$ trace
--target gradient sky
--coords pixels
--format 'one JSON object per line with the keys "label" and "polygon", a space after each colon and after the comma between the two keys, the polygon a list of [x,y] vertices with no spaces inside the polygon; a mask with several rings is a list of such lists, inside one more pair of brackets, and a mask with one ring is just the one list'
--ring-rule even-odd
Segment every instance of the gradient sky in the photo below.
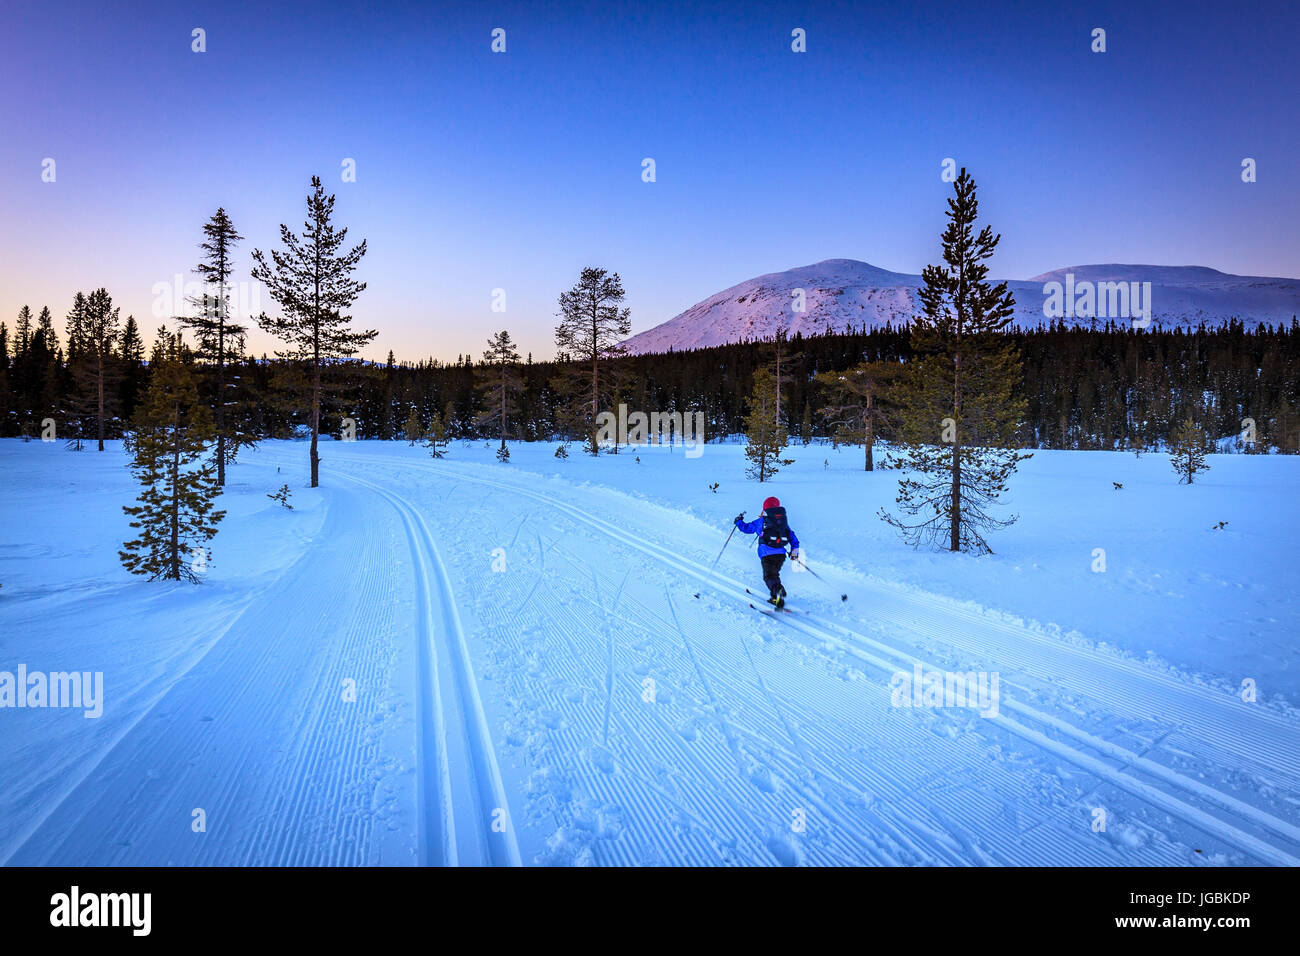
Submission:
{"label": "gradient sky", "polygon": [[[759,274],[842,256],[909,273],[935,260],[949,186],[939,178],[945,156],[969,167],[980,186],[981,217],[1004,235],[992,273],[1018,279],[1068,265],[1099,262],[1196,264],[1244,274],[1300,277],[1300,5],[1293,3],[733,3],[301,4],[67,3],[6,3],[0,52],[0,316],[11,324],[20,305],[51,306],[60,333],[75,290],[105,286],[153,338],[153,285],[193,270],[202,223],[221,204],[244,235],[235,278],[246,281],[252,249],[276,246],[280,221],[300,229],[311,174],[337,193],[337,221],[368,242],[356,324],[381,330],[368,357],[445,358],[482,351],[488,332],[505,326],[537,358],[552,356],[556,298],[589,263],[622,273],[635,332],[654,326],[720,289]],[[1258,160],[1258,183],[1241,183],[1242,157]],[[508,53],[489,52],[492,28],[506,28]],[[1106,28],[1108,52],[1090,53],[1090,31]],[[807,30],[808,53],[790,52],[792,28]],[[190,52],[192,28],[207,30],[207,53]],[[641,182],[642,158],[656,159],[658,182]],[[506,289],[507,313],[491,312],[492,289]],[[343,158],[356,159],[357,183],[341,182]],[[43,158],[56,159],[57,182],[41,182]],[[258,353],[275,344],[255,331],[249,345]]]}

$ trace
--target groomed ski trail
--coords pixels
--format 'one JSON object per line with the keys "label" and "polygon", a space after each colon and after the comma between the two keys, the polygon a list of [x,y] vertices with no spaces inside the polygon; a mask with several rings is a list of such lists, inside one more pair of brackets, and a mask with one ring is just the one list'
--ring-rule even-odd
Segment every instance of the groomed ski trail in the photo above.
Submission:
{"label": "groomed ski trail", "polygon": [[[1004,698],[1001,706],[1016,712],[1018,720],[1002,714],[986,719],[1036,747],[1057,756],[1238,849],[1259,861],[1282,865],[1300,865],[1300,827],[1154,760],[1139,752],[1100,738],[1083,728],[1017,700]],[[537,501],[614,540],[694,578],[720,595],[749,604],[744,586],[721,573],[710,570],[705,561],[695,561],[636,536],[579,507],[521,484],[469,473],[466,466],[440,462],[437,469],[423,469],[411,459],[372,455],[349,460],[362,464],[383,458],[384,462],[494,488]],[[918,665],[931,670],[968,670],[970,666],[944,667],[843,625],[808,615],[777,617],[782,624],[818,642],[829,644],[888,675]],[[1102,659],[1141,679],[1151,679],[1165,691],[1191,696],[1197,702],[1183,707],[1224,704],[1205,688],[1188,687],[1163,674],[1138,671],[1138,665]],[[949,608],[937,602],[926,606],[929,622],[928,639],[953,630],[951,619],[945,620]],[[969,637],[981,626],[995,626],[1005,634],[1011,627],[1000,620],[989,621],[966,611],[956,616]],[[1266,724],[1286,723],[1286,719],[1265,711],[1250,715]],[[1041,645],[1045,640],[1025,630],[1026,640]],[[1240,817],[1251,829],[1238,827],[1231,817]],[[1124,711],[1125,697],[1116,697],[1117,710]],[[1112,703],[1103,692],[1096,697],[1100,703]],[[1084,653],[1078,649],[1066,647],[1071,656]],[[1287,766],[1269,768],[1285,773]]]}
{"label": "groomed ski trail", "polygon": [[405,498],[354,474],[340,476],[373,491],[392,506],[404,525],[414,566],[417,603],[415,633],[418,644],[419,676],[417,691],[419,715],[418,727],[421,864],[426,865],[519,866],[521,861],[506,796],[456,604],[446,570],[424,518]]}

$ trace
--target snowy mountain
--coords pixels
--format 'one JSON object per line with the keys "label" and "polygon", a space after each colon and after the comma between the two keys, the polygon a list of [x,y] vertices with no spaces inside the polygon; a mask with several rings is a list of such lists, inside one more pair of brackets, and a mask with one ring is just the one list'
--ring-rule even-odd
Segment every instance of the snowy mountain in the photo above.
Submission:
{"label": "snowy mountain", "polygon": [[[780,330],[807,336],[908,320],[919,306],[920,276],[889,271],[853,259],[830,259],[814,264],[752,278],[705,299],[670,320],[630,338],[624,343],[632,354],[690,349],[774,336]],[[1047,321],[1054,309],[1068,323],[1089,324],[1093,315],[1129,320],[1142,316],[1147,304],[1153,321],[1165,326],[1215,324],[1237,315],[1249,326],[1284,323],[1300,313],[1300,279],[1230,275],[1207,267],[1099,264],[1068,267],[1024,280],[1007,282],[1016,299],[1015,324],[1031,327]],[[1048,283],[1059,283],[1059,294],[1054,298]],[[794,309],[800,289],[804,311]]]}

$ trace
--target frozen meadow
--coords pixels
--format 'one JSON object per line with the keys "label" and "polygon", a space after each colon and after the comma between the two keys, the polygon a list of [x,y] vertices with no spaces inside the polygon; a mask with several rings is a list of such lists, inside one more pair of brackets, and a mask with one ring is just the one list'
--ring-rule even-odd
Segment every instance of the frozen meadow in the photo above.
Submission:
{"label": "frozen meadow", "polygon": [[[267,441],[231,469],[212,560],[197,586],[132,578],[117,561],[135,491],[119,442],[103,453],[3,439],[0,453],[0,763],[0,861],[11,864],[1300,864],[1300,609],[1296,598],[1300,457],[1216,455],[1193,486],[1180,486],[1165,454],[1040,451],[1020,467],[1005,512],[1021,515],[984,557],[910,550],[875,514],[893,503],[897,474],[863,471],[861,449],[792,445],[794,464],[763,486],[745,479],[741,445],[708,445],[698,458],[660,447],[555,459],[553,444],[512,444],[509,464],[494,461],[495,444],[453,442],[444,461],[404,442],[323,443],[322,487],[308,488],[306,444]],[[762,586],[752,540],[736,536],[711,571],[735,513],[756,516],[765,495],[781,497],[814,575],[785,567],[792,613],[774,616],[748,607]],[[16,705],[23,674],[102,674],[101,709]],[[950,692],[967,674],[983,681],[979,706]],[[287,481],[292,511],[267,498]]]}

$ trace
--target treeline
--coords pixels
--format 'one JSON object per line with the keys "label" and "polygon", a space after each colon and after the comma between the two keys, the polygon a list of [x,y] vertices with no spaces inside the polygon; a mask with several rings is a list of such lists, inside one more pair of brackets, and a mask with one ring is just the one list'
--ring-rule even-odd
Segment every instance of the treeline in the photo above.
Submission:
{"label": "treeline", "polygon": [[[1020,439],[1026,447],[1082,449],[1150,448],[1163,443],[1189,413],[1214,437],[1239,434],[1245,419],[1254,419],[1258,444],[1294,454],[1300,449],[1300,321],[1248,331],[1237,320],[1219,328],[1135,330],[1109,325],[1092,328],[1045,327],[1007,333],[1021,354],[1027,412]],[[120,324],[101,318],[115,310],[106,291],[78,294],[61,338],[48,311],[21,310],[14,329],[0,321],[0,435],[40,437],[44,420],[53,420],[59,439],[92,440],[123,437],[149,382],[150,356],[165,347],[172,330],[159,329],[149,353],[133,316]],[[350,418],[357,438],[400,439],[412,414],[426,426],[437,412],[449,439],[498,439],[501,426],[481,382],[489,370],[469,355],[451,361],[396,362],[391,352],[385,364],[341,359],[322,368],[321,431],[339,436]],[[603,359],[600,408],[671,412],[703,411],[709,437],[743,432],[756,370],[775,368],[778,342],[741,343],[689,351]],[[849,369],[865,362],[901,363],[911,359],[908,329],[888,326],[781,342],[780,415],[793,438],[834,438],[837,425],[821,413],[829,399],[817,375]],[[224,371],[229,428],[253,437],[290,437],[310,425],[310,403],[304,400],[308,362],[239,356]],[[572,393],[564,384],[591,371],[580,362],[533,361],[530,355],[516,365],[507,437],[529,441],[586,440],[586,429],[572,414]],[[210,366],[183,344],[182,359],[210,378]],[[111,340],[87,338],[87,313],[92,333],[118,327]],[[883,416],[875,436],[890,438],[890,416]]]}

